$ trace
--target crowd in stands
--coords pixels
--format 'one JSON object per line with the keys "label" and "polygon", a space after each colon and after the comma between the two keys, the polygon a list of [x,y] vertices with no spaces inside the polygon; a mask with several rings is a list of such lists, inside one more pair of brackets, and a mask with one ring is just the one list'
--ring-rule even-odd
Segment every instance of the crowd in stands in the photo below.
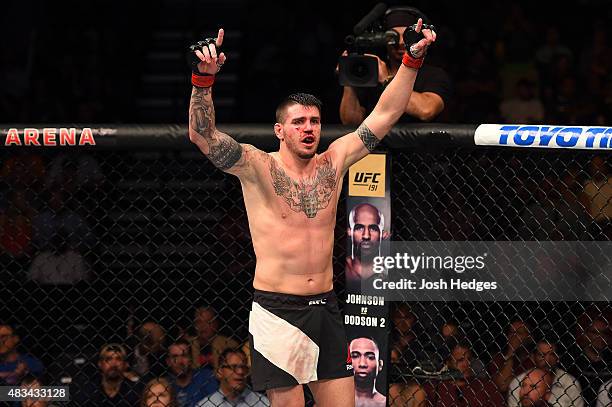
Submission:
{"label": "crowd in stands", "polygon": [[[572,345],[568,346],[561,339],[565,333],[543,329],[549,321],[533,321],[530,316],[514,319],[507,325],[505,341],[498,353],[475,354],[479,339],[464,330],[462,321],[449,320],[428,327],[406,302],[393,307],[393,332],[390,348],[389,400],[391,406],[460,406],[518,407],[541,406],[603,407],[610,405],[612,388],[612,340],[611,309],[592,305],[576,318]],[[69,385],[71,404],[77,406],[137,406],[158,407],[269,406],[266,396],[249,389],[250,360],[248,343],[245,338],[228,337],[221,334],[219,317],[212,305],[198,306],[193,313],[193,334],[174,330],[151,320],[144,321],[135,332],[122,343],[107,343],[95,354],[87,355],[87,362],[71,374],[51,378],[40,360],[20,347],[20,335],[16,327],[8,324],[0,324],[0,384],[29,388],[46,385]],[[44,401],[34,405],[25,400],[24,406],[45,406]]]}

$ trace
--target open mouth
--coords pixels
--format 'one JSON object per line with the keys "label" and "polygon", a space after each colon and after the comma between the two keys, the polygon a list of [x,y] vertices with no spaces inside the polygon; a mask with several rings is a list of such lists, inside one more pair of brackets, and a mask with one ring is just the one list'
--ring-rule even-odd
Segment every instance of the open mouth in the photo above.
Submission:
{"label": "open mouth", "polygon": [[313,146],[315,142],[315,137],[313,136],[305,136],[301,141],[302,144],[309,147]]}

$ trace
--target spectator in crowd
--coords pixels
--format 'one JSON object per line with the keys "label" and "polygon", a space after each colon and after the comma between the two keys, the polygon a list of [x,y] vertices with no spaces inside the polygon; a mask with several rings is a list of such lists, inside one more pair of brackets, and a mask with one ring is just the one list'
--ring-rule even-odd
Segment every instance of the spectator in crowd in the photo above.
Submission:
{"label": "spectator in crowd", "polygon": [[472,354],[470,347],[467,343],[458,341],[451,341],[449,350],[450,354],[446,361],[446,365],[449,370],[458,372],[461,378],[455,379],[444,380],[435,384],[429,383],[424,386],[428,395],[428,399],[434,407],[466,407],[471,406],[494,407],[500,407],[505,405],[503,397],[494,382],[489,379],[479,378],[474,377],[471,366]]}
{"label": "spectator in crowd", "polygon": [[91,267],[85,258],[75,247],[71,245],[68,233],[65,229],[59,228],[55,233],[53,238],[46,249],[35,256],[28,270],[28,279],[34,282],[44,285],[71,284],[75,284],[81,281],[88,281],[91,277]]}
{"label": "spectator in crowd", "polygon": [[404,385],[392,384],[389,388],[389,407],[427,407],[428,405],[426,393],[422,386],[413,381],[412,381]]}
{"label": "spectator in crowd", "polygon": [[17,189],[10,191],[7,207],[0,214],[0,252],[6,253],[13,259],[21,259],[26,258],[31,255],[32,251],[31,241],[32,239],[32,221],[35,215],[36,211],[31,205],[28,196],[28,192],[24,189]]}
{"label": "spectator in crowd", "polygon": [[194,357],[197,366],[210,365],[213,369],[216,368],[219,355],[225,348],[235,348],[239,346],[238,342],[225,336],[218,334],[219,326],[218,316],[216,310],[211,306],[200,306],[195,310],[194,321],[194,325],[196,336],[192,342]]}
{"label": "spectator in crowd", "polygon": [[[466,336],[458,322],[451,319],[443,323],[439,331],[441,342],[435,344],[437,353],[443,353],[449,349],[449,344],[453,344],[457,342],[467,342]],[[480,359],[472,355],[471,363],[471,367],[474,377],[485,377],[487,374],[484,362]],[[438,342],[434,340],[433,343]]]}
{"label": "spectator in crowd", "polygon": [[424,403],[426,396],[422,387],[405,375],[410,372],[415,367],[419,365],[419,359],[423,353],[416,334],[417,317],[410,307],[407,303],[397,303],[391,314],[392,318],[393,328],[391,334],[391,345],[390,358],[391,365],[389,370],[389,397],[391,405],[403,405],[404,401],[409,406],[419,407]]}
{"label": "spectator in crowd", "polygon": [[[58,406],[55,404],[50,404],[48,400],[43,398],[39,399],[35,398],[29,398],[29,397],[19,402],[14,403],[16,407],[53,407]],[[24,376],[21,382],[20,388],[25,390],[36,389],[40,389],[43,385],[41,379],[33,375],[29,374]]]}
{"label": "spectator in crowd", "polygon": [[516,84],[516,94],[514,98],[503,100],[500,106],[500,111],[502,119],[507,123],[519,123],[534,124],[541,123],[544,119],[545,112],[543,103],[537,96],[535,84],[531,81],[525,78],[521,78]]}
{"label": "spectator in crowd", "polygon": [[140,376],[143,381],[148,381],[152,378],[157,378],[163,376],[166,372],[167,367],[165,362],[166,356],[165,340],[166,336],[164,328],[154,321],[145,321],[139,328],[136,333],[137,343],[134,345],[131,357],[131,364],[132,370]]}
{"label": "spectator in crowd", "polygon": [[246,356],[242,350],[227,348],[219,355],[219,365],[216,371],[216,375],[219,381],[219,389],[199,402],[196,407],[269,407],[270,403],[266,396],[254,392],[247,387],[247,377],[249,373]]}
{"label": "spectator in crowd", "polygon": [[80,189],[92,190],[101,185],[104,180],[104,175],[100,166],[95,157],[89,154],[84,154],[72,155],[65,153],[58,154],[51,162],[45,182],[46,190],[61,189],[68,193],[75,193]]}
{"label": "spectator in crowd", "polygon": [[601,224],[609,223],[612,218],[612,178],[610,174],[609,168],[606,162],[607,158],[601,155],[597,155],[592,158],[590,166],[590,178],[585,182],[581,199],[587,205],[587,210],[592,219]]}
{"label": "spectator in crowd", "polygon": [[0,171],[0,180],[10,189],[28,189],[38,191],[41,189],[41,185],[46,170],[43,158],[40,154],[36,154],[29,150],[14,150],[11,154],[2,164]]}
{"label": "spectator in crowd", "polygon": [[378,375],[383,370],[383,361],[380,357],[380,351],[378,345],[373,339],[365,337],[360,337],[352,340],[349,345],[349,352],[352,362],[355,379],[355,407],[378,406],[382,407],[386,406],[386,397],[376,390],[376,382]]}
{"label": "spectator in crowd", "polygon": [[167,379],[159,377],[151,380],[147,383],[143,392],[142,399],[139,407],[177,407],[176,401],[174,395],[172,386]]}
{"label": "spectator in crowd", "polygon": [[422,352],[416,333],[417,317],[407,303],[398,303],[392,311],[392,315],[393,329],[391,333],[391,363],[396,365],[400,371],[405,371],[404,367],[409,369],[413,367],[418,363],[418,359]]}
{"label": "spectator in crowd", "polygon": [[[387,45],[387,58],[386,62],[377,56],[372,56],[378,61],[378,86],[374,88],[357,88],[345,85],[340,106],[340,118],[343,125],[358,126],[373,109],[385,87],[395,75],[401,65],[402,58],[406,50],[403,40],[403,32],[410,26],[416,23],[418,17],[404,8],[390,8],[385,15],[384,24],[386,30],[394,30],[398,35],[399,43],[392,45]],[[435,119],[444,109],[448,105],[451,94],[451,79],[443,69],[425,63],[420,69],[415,82],[413,92],[408,103],[405,108],[405,114],[398,122],[422,121],[426,122]]]}
{"label": "spectator in crowd", "polygon": [[47,199],[47,207],[34,217],[33,222],[33,229],[32,236],[34,247],[39,250],[44,250],[48,249],[55,234],[61,228],[66,232],[66,236],[72,247],[84,250],[92,247],[95,243],[95,238],[90,227],[82,216],[70,208],[71,204],[66,193],[60,189],[54,189],[46,193]]}
{"label": "spectator in crowd", "polygon": [[598,392],[596,404],[596,407],[608,407],[612,406],[612,380],[609,380],[601,386]]}
{"label": "spectator in crowd", "polygon": [[462,122],[473,123],[497,122],[499,113],[499,96],[500,92],[499,77],[499,72],[495,64],[492,50],[486,47],[482,44],[476,44],[474,48],[466,50],[466,57],[471,63],[458,67],[455,77],[457,78],[457,116],[462,118]]}
{"label": "spectator in crowd", "polygon": [[515,320],[510,325],[507,332],[507,344],[504,353],[500,352],[494,355],[491,362],[488,367],[488,372],[499,389],[503,393],[507,393],[511,379],[534,367],[533,361],[531,355],[533,343],[529,327],[523,320]]}
{"label": "spectator in crowd", "polygon": [[11,386],[18,385],[24,376],[28,374],[38,377],[42,376],[44,369],[42,362],[32,355],[20,353],[17,348],[20,338],[11,325],[5,324],[0,324],[0,385]]}
{"label": "spectator in crowd", "polygon": [[547,407],[551,405],[549,402],[551,395],[550,389],[551,389],[553,379],[550,373],[541,369],[535,368],[527,371],[520,384],[519,394],[521,407]]}
{"label": "spectator in crowd", "polygon": [[592,31],[590,40],[587,40],[584,47],[581,47],[580,62],[580,70],[583,77],[596,76],[601,78],[610,80],[610,68],[612,65],[612,48],[609,43],[609,39],[608,24],[603,19],[599,19],[591,24]]}
{"label": "spectator in crowd", "polygon": [[[537,342],[536,347],[532,355],[536,368],[545,371],[552,379],[550,390],[546,400],[550,404],[561,407],[584,407],[584,402],[581,395],[581,387],[577,379],[559,367],[558,368],[559,359],[557,352],[557,345],[544,339]],[[527,373],[522,373],[516,377],[510,382],[507,403],[508,407],[521,407],[521,384],[527,375]]]}
{"label": "spectator in crowd", "polygon": [[128,371],[127,354],[123,345],[115,343],[103,345],[99,353],[98,364],[99,372],[91,377],[85,373],[78,375],[71,384],[70,395],[73,406],[111,406],[132,407],[138,405],[142,394],[142,384],[138,379],[132,376],[128,379]]}
{"label": "spectator in crowd", "polygon": [[596,405],[597,393],[601,386],[612,377],[611,367],[612,363],[612,353],[610,349],[611,337],[608,314],[595,308],[590,308],[578,318],[576,332],[576,345],[569,350],[563,361],[563,367],[579,380],[582,390],[582,394],[586,405],[592,407]]}
{"label": "spectator in crowd", "polygon": [[169,381],[173,388],[175,394],[178,407],[192,407],[196,406],[197,402],[216,391],[218,387],[218,383],[214,376],[213,370],[208,366],[203,366],[194,370],[193,368],[191,348],[189,342],[184,340],[178,340],[171,344],[168,349],[167,364],[170,370]]}
{"label": "spectator in crowd", "polygon": [[555,25],[550,25],[546,28],[545,37],[545,42],[536,50],[535,59],[540,68],[541,76],[543,76],[549,73],[550,67],[554,60],[560,56],[564,56],[569,58],[573,58],[573,52],[565,45],[561,42],[559,30]]}

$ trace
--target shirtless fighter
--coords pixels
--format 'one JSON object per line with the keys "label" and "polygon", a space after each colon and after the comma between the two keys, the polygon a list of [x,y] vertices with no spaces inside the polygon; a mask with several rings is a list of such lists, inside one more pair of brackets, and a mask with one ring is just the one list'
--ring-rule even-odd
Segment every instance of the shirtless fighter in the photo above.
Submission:
{"label": "shirtless fighter", "polygon": [[189,137],[217,168],[238,177],[242,187],[257,264],[253,283],[255,291],[249,323],[252,356],[253,384],[254,390],[265,390],[273,406],[291,407],[304,405],[302,384],[308,384],[319,407],[354,406],[355,400],[353,371],[342,319],[333,290],[332,254],[337,204],[344,175],[349,167],[372,151],[401,116],[410,97],[418,70],[428,47],[435,39],[435,33],[420,20],[413,30],[407,30],[406,44],[412,44],[403,60],[403,65],[381,96],[375,108],[357,130],[334,141],[324,153],[317,154],[321,130],[320,101],[310,94],[294,94],[283,100],[276,110],[275,136],[281,141],[279,151],[267,154],[251,145],[240,144],[216,128],[212,94],[213,80],[226,60],[225,54],[216,50],[222,45],[224,32],[220,29],[216,39],[207,39],[192,46],[192,92],[189,111]]}

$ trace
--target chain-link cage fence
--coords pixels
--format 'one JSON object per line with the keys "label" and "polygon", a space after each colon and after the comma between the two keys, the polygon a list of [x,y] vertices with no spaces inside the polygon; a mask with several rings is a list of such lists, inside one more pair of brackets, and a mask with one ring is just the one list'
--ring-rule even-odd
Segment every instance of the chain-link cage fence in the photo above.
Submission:
{"label": "chain-link cage fence", "polygon": [[[247,325],[255,263],[239,181],[215,169],[195,147],[183,140],[158,144],[136,143],[129,148],[3,148],[0,235],[2,254],[0,382],[15,386],[34,374],[46,385],[69,385],[73,405],[101,405],[101,375],[123,375],[127,383],[119,395],[136,406],[149,379],[208,365],[219,365],[219,354],[225,347],[241,347],[248,341]],[[610,403],[610,310],[608,302],[442,302],[394,303],[391,307],[389,405],[477,406],[527,405],[530,400],[565,406],[595,406],[597,398]],[[391,148],[393,234],[396,241],[609,240],[612,188],[609,178],[608,156],[591,152],[481,148]],[[336,291],[342,299],[346,230],[346,209],[343,197],[339,202],[334,257]],[[180,397],[199,397],[207,388],[205,377],[199,377],[198,390],[191,389]],[[109,355],[125,357],[129,367]]]}

